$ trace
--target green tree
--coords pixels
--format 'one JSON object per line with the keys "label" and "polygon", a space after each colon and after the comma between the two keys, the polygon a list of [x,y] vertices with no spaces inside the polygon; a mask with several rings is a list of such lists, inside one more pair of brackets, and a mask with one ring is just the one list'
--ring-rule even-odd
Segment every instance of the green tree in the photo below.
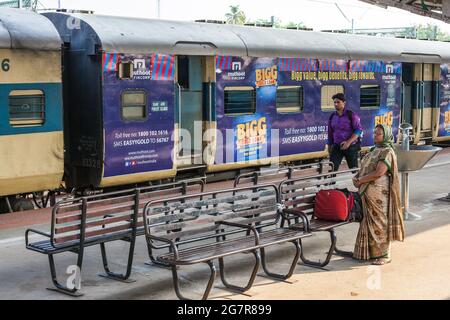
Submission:
{"label": "green tree", "polygon": [[416,38],[421,39],[433,40],[444,41],[450,41],[450,34],[447,33],[441,30],[438,26],[431,24],[424,25],[420,24],[415,26],[416,30]]}
{"label": "green tree", "polygon": [[230,12],[226,13],[225,15],[227,23],[231,24],[235,24],[242,25],[246,22],[246,18],[245,14],[239,7],[239,5],[235,5],[237,6],[230,6]]}
{"label": "green tree", "polygon": [[303,22],[296,23],[291,21],[286,24],[282,25],[283,28],[297,28],[299,29],[306,28],[306,27]]}
{"label": "green tree", "polygon": [[275,17],[271,17],[271,19],[266,19],[260,18],[255,21],[255,24],[258,25],[271,25],[275,28],[279,28],[281,25],[281,21],[280,19]]}
{"label": "green tree", "polygon": [[266,19],[260,18],[258,19],[254,22],[247,22],[250,23],[254,23],[256,26],[261,25],[271,25],[275,28],[293,28],[302,29],[306,28],[306,27],[303,22],[296,23],[294,22],[283,23],[282,20],[272,15],[271,19]]}

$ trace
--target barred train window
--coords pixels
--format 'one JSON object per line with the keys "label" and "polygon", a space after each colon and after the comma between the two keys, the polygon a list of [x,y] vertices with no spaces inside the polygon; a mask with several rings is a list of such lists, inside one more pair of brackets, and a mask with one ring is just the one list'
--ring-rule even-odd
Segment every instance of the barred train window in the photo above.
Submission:
{"label": "barred train window", "polygon": [[255,113],[256,109],[256,98],[255,89],[252,87],[226,87],[224,90],[224,107],[226,115],[234,115],[251,114]]}
{"label": "barred train window", "polygon": [[277,88],[276,108],[278,113],[295,113],[303,111],[303,87],[299,86],[281,86]]}
{"label": "barred train window", "polygon": [[344,93],[344,86],[340,85],[325,85],[321,87],[321,109],[325,111],[335,110],[334,109],[334,104],[332,98],[332,96],[336,94],[337,93]]}
{"label": "barred train window", "polygon": [[122,119],[127,120],[143,120],[147,117],[146,99],[146,95],[145,91],[125,91],[122,95]]}
{"label": "barred train window", "polygon": [[361,85],[360,90],[360,108],[379,108],[380,106],[380,97],[381,93],[380,86],[378,85]]}
{"label": "barred train window", "polygon": [[19,127],[38,126],[43,125],[45,118],[45,93],[41,90],[12,90],[9,95],[9,122],[12,127]]}

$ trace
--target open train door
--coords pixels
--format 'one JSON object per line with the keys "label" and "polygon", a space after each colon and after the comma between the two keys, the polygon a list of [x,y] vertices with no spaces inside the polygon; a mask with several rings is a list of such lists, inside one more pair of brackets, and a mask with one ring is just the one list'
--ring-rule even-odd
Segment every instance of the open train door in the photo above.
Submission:
{"label": "open train door", "polygon": [[177,56],[177,75],[176,84],[178,89],[177,96],[177,113],[179,140],[177,153],[176,157],[177,167],[182,170],[187,170],[194,169],[199,170],[206,169],[206,162],[208,161],[204,156],[204,150],[206,146],[204,137],[207,130],[211,128],[214,99],[213,99],[215,76],[215,56],[183,55]]}
{"label": "open train door", "polygon": [[[440,70],[439,65],[426,63],[413,64],[412,81],[412,92],[411,105],[411,123],[413,126],[414,144],[418,144],[423,143],[430,144],[435,134],[436,129],[439,116],[439,108],[438,99],[439,91],[435,89],[439,87]],[[406,116],[403,121],[408,122],[408,117]]]}
{"label": "open train door", "polygon": [[401,122],[412,123],[412,119],[413,87],[414,84],[413,77],[414,64],[408,63],[404,63],[402,67],[402,101]]}

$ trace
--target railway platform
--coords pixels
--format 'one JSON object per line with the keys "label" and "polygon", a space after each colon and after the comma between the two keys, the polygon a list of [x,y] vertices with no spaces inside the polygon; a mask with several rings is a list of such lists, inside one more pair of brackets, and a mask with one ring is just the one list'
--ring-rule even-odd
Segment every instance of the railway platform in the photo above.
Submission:
{"label": "railway platform", "polygon": [[[450,148],[446,148],[421,171],[411,173],[410,200],[411,209],[423,216],[421,221],[404,221],[407,235],[404,243],[394,242],[392,249],[393,262],[381,267],[359,262],[348,258],[334,257],[325,270],[298,265],[292,278],[283,282],[276,281],[263,277],[261,271],[253,286],[246,294],[229,293],[217,282],[211,292],[210,299],[242,300],[249,299],[293,299],[297,300],[326,299],[450,299],[450,252],[448,245],[450,238],[450,203],[439,200],[450,193]],[[103,271],[99,246],[86,248],[82,277],[82,297],[74,298],[44,289],[51,286],[47,257],[25,250],[24,231],[30,227],[48,231],[50,214],[48,209],[0,216],[0,299],[110,299],[165,300],[176,299],[170,270],[145,264],[148,260],[144,236],[137,240],[132,275],[134,283],[121,283],[97,276]],[[193,298],[200,298],[206,281],[205,266],[188,266],[180,269],[182,287],[188,289]],[[252,268],[252,256],[238,255],[229,259],[229,278],[236,282],[245,281]],[[114,242],[109,247],[113,269],[123,269],[126,264],[127,243]],[[268,253],[274,265],[287,269],[290,262],[291,245],[273,247]],[[339,246],[346,250],[351,250],[355,241],[358,224],[350,224],[338,229]],[[316,236],[324,241],[304,241],[305,253],[314,258],[324,258],[328,239],[325,234]],[[69,253],[57,257],[58,272],[63,278],[67,267],[76,263],[74,255]],[[223,187],[232,182],[211,184],[209,188]]]}

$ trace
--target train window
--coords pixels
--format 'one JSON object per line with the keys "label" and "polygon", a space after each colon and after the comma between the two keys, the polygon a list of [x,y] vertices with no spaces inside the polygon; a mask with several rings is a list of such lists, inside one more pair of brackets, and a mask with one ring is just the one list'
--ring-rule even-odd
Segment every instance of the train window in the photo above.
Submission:
{"label": "train window", "polygon": [[127,120],[143,120],[147,117],[146,98],[146,93],[143,91],[125,91],[122,95],[122,119]]}
{"label": "train window", "polygon": [[247,114],[251,114],[255,113],[256,109],[256,96],[255,91],[253,87],[226,87],[224,90],[224,104],[225,114],[229,116]]}
{"label": "train window", "polygon": [[360,90],[360,108],[379,108],[380,106],[380,100],[381,90],[379,85],[361,85]]}
{"label": "train window", "polygon": [[119,78],[122,79],[132,79],[133,77],[133,63],[131,62],[120,62],[119,67]]}
{"label": "train window", "polygon": [[9,121],[11,126],[16,127],[38,126],[43,124],[45,120],[45,93],[41,90],[12,90],[9,95]]}
{"label": "train window", "polygon": [[334,110],[334,104],[332,98],[332,96],[336,94],[337,93],[344,93],[344,86],[342,85],[325,85],[321,87],[321,109],[325,111]]}
{"label": "train window", "polygon": [[299,86],[281,86],[277,88],[276,108],[278,113],[295,113],[303,111],[303,87]]}

